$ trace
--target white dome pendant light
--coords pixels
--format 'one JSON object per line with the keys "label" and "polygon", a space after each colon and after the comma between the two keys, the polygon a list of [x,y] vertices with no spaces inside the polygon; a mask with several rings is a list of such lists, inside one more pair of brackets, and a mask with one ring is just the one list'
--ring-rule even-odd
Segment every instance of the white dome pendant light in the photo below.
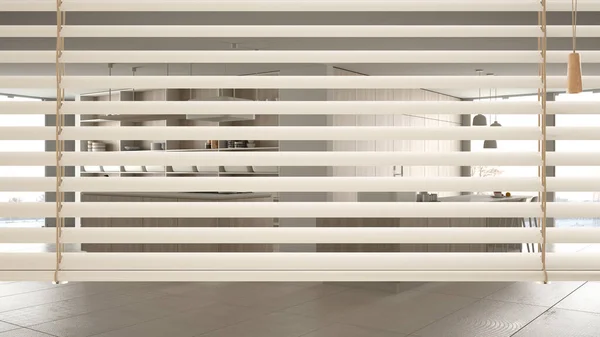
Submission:
{"label": "white dome pendant light", "polygon": [[[484,143],[484,149],[497,149],[497,140],[485,140]],[[489,126],[492,127],[499,127],[503,126],[497,121],[497,115],[495,115],[494,120],[494,122]],[[494,101],[497,100],[497,89],[494,89]],[[490,94],[490,101],[491,99],[491,92]]]}
{"label": "white dome pendant light", "polygon": [[[487,121],[486,117],[482,114],[477,114],[473,119],[472,125],[475,126],[487,126]],[[481,75],[483,71],[482,69],[476,69],[478,76],[482,76]],[[481,88],[479,88],[479,100],[481,100]]]}

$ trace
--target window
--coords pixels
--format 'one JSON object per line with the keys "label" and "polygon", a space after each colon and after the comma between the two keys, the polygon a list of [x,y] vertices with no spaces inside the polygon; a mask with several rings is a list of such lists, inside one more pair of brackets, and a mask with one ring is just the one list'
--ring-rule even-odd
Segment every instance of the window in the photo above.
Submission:
{"label": "window", "polygon": [[[36,140],[32,141],[14,140],[0,141],[0,152],[32,152],[45,151],[45,146],[44,141]],[[0,115],[0,125],[5,126],[44,126],[44,115]],[[0,166],[0,177],[42,177],[45,175],[44,168],[39,166]],[[45,201],[45,196],[44,192],[8,192],[4,191],[0,193],[0,202],[41,202]],[[15,226],[22,227],[40,227],[44,225],[44,219],[37,218],[33,219],[22,219],[0,218],[0,227],[11,227]],[[25,101],[34,101],[39,99],[26,98],[0,95],[0,101],[16,100]]]}
{"label": "window", "polygon": [[[600,141],[561,140],[556,142],[556,152],[600,152]],[[556,115],[556,122],[557,126],[600,126],[600,116],[596,115]],[[555,169],[557,177],[596,177],[600,176],[600,167],[559,166]],[[557,192],[555,198],[557,202],[600,202],[600,191],[596,192]],[[574,219],[556,219],[556,227],[600,227],[600,218],[578,218]],[[556,97],[556,101],[600,101],[600,93],[585,92],[575,95],[561,94]]]}

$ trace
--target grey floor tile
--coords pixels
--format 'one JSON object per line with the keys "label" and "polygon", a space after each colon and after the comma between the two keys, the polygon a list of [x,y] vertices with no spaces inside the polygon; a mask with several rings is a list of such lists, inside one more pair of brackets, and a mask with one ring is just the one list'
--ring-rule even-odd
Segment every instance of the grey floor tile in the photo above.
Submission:
{"label": "grey floor tile", "polygon": [[36,331],[24,328],[13,330],[7,332],[1,333],[0,332],[0,337],[53,337],[53,336]]}
{"label": "grey floor tile", "polygon": [[304,337],[407,337],[403,334],[386,331],[366,328],[349,325],[341,324],[336,323],[326,327],[317,330],[308,334],[301,336]]}
{"label": "grey floor tile", "polygon": [[179,283],[173,283],[158,285],[156,288],[157,291],[172,295],[182,295],[186,294],[207,292],[208,293],[213,293],[218,291],[218,287],[222,287],[224,285],[221,283],[199,282],[181,282]]}
{"label": "grey floor tile", "polygon": [[505,282],[445,282],[441,283],[435,282],[437,283],[428,283],[415,289],[415,290],[461,296],[479,298],[483,298],[492,294],[511,285],[513,283]]}
{"label": "grey floor tile", "polygon": [[201,337],[238,337],[242,336],[247,337],[296,337],[304,335],[325,325],[318,319],[304,316],[280,313],[272,313],[254,319],[201,335]]}
{"label": "grey floor tile", "polygon": [[315,285],[306,286],[281,294],[271,294],[260,299],[252,306],[262,307],[260,308],[275,310],[282,310],[308,302],[348,290],[348,288],[336,285],[322,284],[313,284]]}
{"label": "grey floor tile", "polygon": [[[217,294],[219,298],[215,301],[228,304],[247,306],[260,306],[272,303],[275,308],[279,305],[278,300],[282,300],[281,306],[285,306],[284,298],[288,297],[292,297],[296,294],[310,288],[310,285],[301,285],[294,283],[240,283],[236,284],[229,284],[222,287]],[[319,296],[297,301],[290,300],[291,305],[302,303],[318,297]],[[315,285],[316,290],[319,286]]]}
{"label": "grey floor tile", "polygon": [[260,304],[267,298],[272,298],[286,294],[291,293],[300,289],[297,285],[285,283],[223,283],[217,284],[186,283],[162,288],[160,291],[165,293],[194,298],[202,300],[206,300],[235,305],[252,306]]}
{"label": "grey floor tile", "polygon": [[63,337],[80,336],[88,336],[114,330],[171,315],[180,311],[187,310],[204,305],[209,304],[200,302],[192,303],[191,299],[166,295],[163,297],[137,303],[67,318],[37,325],[32,326],[31,328],[50,334]]}
{"label": "grey floor tile", "polygon": [[470,297],[463,297],[451,295],[413,291],[410,291],[395,295],[353,311],[340,319],[341,322],[368,328],[381,329],[400,333],[409,334],[430,324],[441,318],[454,312],[478,300]]}
{"label": "grey floor tile", "polygon": [[52,288],[28,292],[15,295],[0,297],[0,313],[2,312],[51,303],[110,291],[131,286],[126,283],[75,283],[62,286],[55,286]]}
{"label": "grey floor tile", "polygon": [[111,292],[79,297],[72,299],[39,305],[29,307],[0,313],[0,320],[25,327],[44,323],[106,309],[134,303],[162,296],[167,296],[166,294],[155,291],[151,291],[145,286],[138,288],[129,288]]}
{"label": "grey floor tile", "polygon": [[235,306],[217,303],[214,303],[201,308],[196,309],[127,327],[100,334],[93,337],[193,337],[245,321],[262,315],[262,313],[252,308]]}
{"label": "grey floor tile", "polygon": [[558,309],[552,309],[526,327],[513,337],[596,337],[600,335],[600,314],[591,313]]}
{"label": "grey floor tile", "polygon": [[323,320],[334,320],[342,317],[350,312],[359,308],[376,302],[387,297],[392,296],[391,294],[378,291],[374,291],[358,289],[351,289],[327,296],[291,307],[282,311],[283,312],[308,316],[313,317],[317,317]]}
{"label": "grey floor tile", "polygon": [[562,301],[556,305],[556,308],[584,311],[592,312],[596,313],[600,313],[600,283],[589,282],[584,285],[579,289],[570,295]]}
{"label": "grey floor tile", "polygon": [[22,294],[42,290],[49,289],[53,289],[71,286],[74,284],[68,284],[54,285],[50,282],[9,282],[0,284],[0,297],[7,296]]}
{"label": "grey floor tile", "polygon": [[540,283],[526,282],[519,282],[502,289],[487,297],[486,299],[510,302],[534,305],[550,307],[556,304],[573,291],[583,284],[583,282],[557,282],[544,285]]}
{"label": "grey floor tile", "polygon": [[6,322],[0,321],[0,332],[3,332],[11,330],[17,329],[20,327]]}
{"label": "grey floor tile", "polygon": [[424,337],[508,337],[513,333],[530,322],[548,308],[515,303],[486,300],[481,300],[446,317],[412,334],[415,336]]}

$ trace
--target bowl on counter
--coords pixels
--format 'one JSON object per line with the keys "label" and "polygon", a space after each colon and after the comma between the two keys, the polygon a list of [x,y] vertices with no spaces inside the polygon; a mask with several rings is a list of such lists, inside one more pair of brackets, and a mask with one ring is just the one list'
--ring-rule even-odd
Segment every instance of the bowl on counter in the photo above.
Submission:
{"label": "bowl on counter", "polygon": [[146,172],[165,172],[165,166],[144,166]]}
{"label": "bowl on counter", "polygon": [[272,174],[277,174],[279,171],[278,166],[252,166],[253,172],[257,173]]}
{"label": "bowl on counter", "polygon": [[101,166],[83,166],[84,173],[85,172],[92,173],[96,173],[103,172]]}
{"label": "bowl on counter", "polygon": [[197,172],[201,173],[205,173],[216,174],[219,172],[219,166],[195,166]]}
{"label": "bowl on counter", "polygon": [[224,166],[224,169],[226,173],[249,173],[253,172],[252,167],[253,166]]}
{"label": "bowl on counter", "polygon": [[121,167],[119,166],[101,166],[103,172],[121,172]]}
{"label": "bowl on counter", "polygon": [[145,170],[144,166],[124,166],[124,171],[127,172],[131,172],[135,173],[140,172],[145,172]]}
{"label": "bowl on counter", "polygon": [[197,171],[195,166],[172,166],[172,170],[173,172],[177,172],[188,173],[197,172]]}

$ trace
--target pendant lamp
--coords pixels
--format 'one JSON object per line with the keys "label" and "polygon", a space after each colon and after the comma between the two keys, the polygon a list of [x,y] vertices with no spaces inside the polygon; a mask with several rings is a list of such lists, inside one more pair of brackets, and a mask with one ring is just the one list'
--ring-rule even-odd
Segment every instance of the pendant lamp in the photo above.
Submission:
{"label": "pendant lamp", "polygon": [[569,55],[568,60],[567,87],[567,93],[572,94],[581,93],[583,89],[582,82],[582,78],[581,63],[580,54],[576,52],[576,47],[577,15],[577,0],[572,0],[572,28],[573,34],[572,38],[573,50]]}
{"label": "pendant lamp", "polygon": [[[473,119],[472,125],[475,126],[487,126],[487,121],[486,117],[482,114],[477,114]],[[478,76],[482,76],[481,75],[483,71],[482,69],[476,69]],[[481,88],[479,88],[479,100],[481,100]]]}
{"label": "pendant lamp", "polygon": [[[484,149],[497,149],[497,140],[485,140],[484,143]],[[501,125],[499,122],[495,121],[489,126],[492,127],[501,127]]]}

